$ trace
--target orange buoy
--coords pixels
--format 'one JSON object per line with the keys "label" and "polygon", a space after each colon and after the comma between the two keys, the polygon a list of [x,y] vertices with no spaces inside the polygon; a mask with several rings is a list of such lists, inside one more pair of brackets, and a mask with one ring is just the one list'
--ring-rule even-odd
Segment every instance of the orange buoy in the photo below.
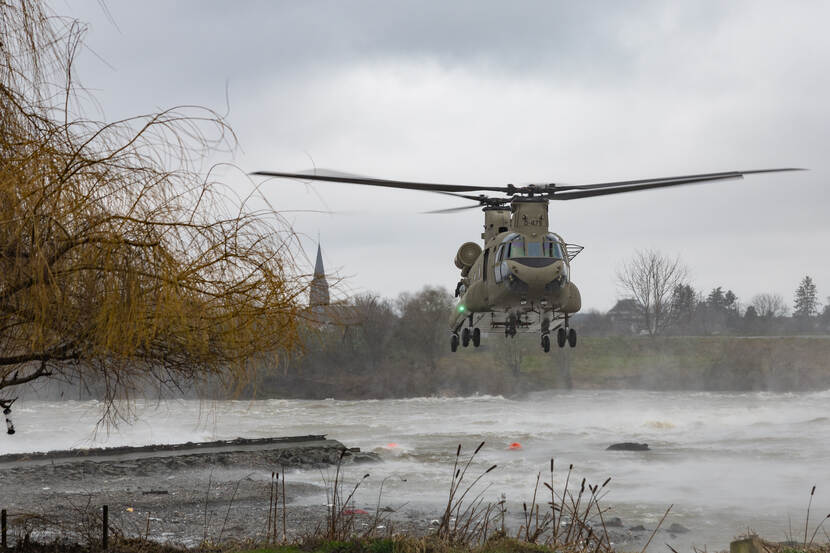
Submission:
{"label": "orange buoy", "polygon": [[386,445],[385,447],[389,449],[393,449],[399,447],[397,443],[391,442],[387,444]]}
{"label": "orange buoy", "polygon": [[522,448],[521,444],[517,442],[512,442],[508,447],[508,449],[513,450],[517,450]]}

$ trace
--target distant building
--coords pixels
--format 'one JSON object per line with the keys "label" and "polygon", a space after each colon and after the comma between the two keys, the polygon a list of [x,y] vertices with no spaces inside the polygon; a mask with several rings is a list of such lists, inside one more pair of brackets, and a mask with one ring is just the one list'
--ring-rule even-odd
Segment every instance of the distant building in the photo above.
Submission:
{"label": "distant building", "polygon": [[616,331],[631,334],[638,334],[643,327],[643,313],[642,308],[636,299],[620,299],[606,314],[611,322],[612,326]]}

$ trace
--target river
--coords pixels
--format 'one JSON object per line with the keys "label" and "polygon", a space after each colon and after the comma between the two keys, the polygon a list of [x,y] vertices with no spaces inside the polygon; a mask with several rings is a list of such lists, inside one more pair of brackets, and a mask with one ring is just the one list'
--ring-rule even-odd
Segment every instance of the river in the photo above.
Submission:
{"label": "river", "polygon": [[[250,437],[320,434],[381,455],[385,462],[349,470],[351,479],[371,473],[358,493],[356,502],[374,506],[380,481],[384,481],[384,503],[431,510],[445,501],[457,444],[462,444],[465,455],[486,441],[474,464],[473,474],[497,463],[498,467],[485,478],[486,496],[496,502],[503,493],[513,509],[531,497],[537,471],[547,472],[551,456],[556,460],[556,483],[561,489],[569,464],[574,464],[574,477],[598,484],[611,477],[603,503],[626,525],[653,529],[669,505],[674,504],[666,524],[679,523],[691,531],[678,535],[660,534],[649,550],[667,551],[666,542],[680,551],[695,546],[724,550],[732,538],[752,528],[770,540],[803,539],[806,509],[812,485],[817,485],[809,532],[830,510],[830,391],[787,394],[617,391],[545,391],[514,399],[493,396],[360,401],[314,400],[198,401],[137,402],[133,407],[137,420],[108,429],[94,427],[101,414],[98,402],[19,402],[15,407],[16,436],[0,436],[0,454],[98,446],[137,445]],[[650,452],[606,452],[607,445],[625,441],[649,443]],[[290,472],[289,480],[320,484],[324,475],[318,470]],[[302,499],[310,504],[325,501],[320,493]]]}

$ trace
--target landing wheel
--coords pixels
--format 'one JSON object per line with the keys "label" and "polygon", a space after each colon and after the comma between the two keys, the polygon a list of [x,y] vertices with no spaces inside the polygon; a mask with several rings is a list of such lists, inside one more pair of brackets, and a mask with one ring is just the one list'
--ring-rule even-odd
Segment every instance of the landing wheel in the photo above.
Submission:
{"label": "landing wheel", "polygon": [[559,328],[557,332],[557,343],[560,348],[564,347],[567,340],[567,333],[565,329],[563,328]]}
{"label": "landing wheel", "polygon": [[570,328],[567,334],[567,340],[570,347],[575,347],[577,342],[577,334],[575,330],[576,329]]}
{"label": "landing wheel", "polygon": [[461,342],[464,348],[468,347],[470,342],[471,336],[470,329],[465,327],[462,331],[461,336]]}
{"label": "landing wheel", "polygon": [[541,344],[543,349],[546,353],[550,351],[550,338],[548,334],[544,334],[541,338]]}
{"label": "landing wheel", "polygon": [[472,334],[472,342],[474,346],[475,347],[479,347],[480,343],[481,335],[480,329],[478,328],[474,328]]}
{"label": "landing wheel", "polygon": [[459,344],[459,337],[457,334],[453,334],[451,338],[451,351],[455,353],[457,349]]}

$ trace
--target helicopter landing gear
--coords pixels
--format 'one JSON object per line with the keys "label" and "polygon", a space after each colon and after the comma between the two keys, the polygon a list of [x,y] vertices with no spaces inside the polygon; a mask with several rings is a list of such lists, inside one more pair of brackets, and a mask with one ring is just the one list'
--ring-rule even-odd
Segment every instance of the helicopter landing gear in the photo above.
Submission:
{"label": "helicopter landing gear", "polygon": [[511,313],[504,324],[506,337],[515,337],[517,333],[517,328],[519,321],[515,314]]}
{"label": "helicopter landing gear", "polygon": [[456,334],[452,334],[451,339],[451,350],[452,352],[456,352],[459,344],[459,336]]}
{"label": "helicopter landing gear", "polygon": [[474,347],[478,347],[480,346],[481,334],[480,329],[476,327],[476,328],[473,329],[472,334],[472,342]]}
{"label": "helicopter landing gear", "polygon": [[546,318],[541,321],[541,345],[544,352],[546,353],[550,351],[550,335],[549,337],[550,329],[550,320]]}
{"label": "helicopter landing gear", "polygon": [[577,334],[575,330],[576,329],[570,328],[568,331],[567,336],[567,340],[570,347],[575,347],[577,342]]}
{"label": "helicopter landing gear", "polygon": [[564,322],[564,326],[559,327],[557,333],[557,343],[560,348],[564,347],[566,343],[572,348],[576,346],[577,342],[577,334],[575,329],[569,328],[567,315]]}
{"label": "helicopter landing gear", "polygon": [[471,334],[470,329],[465,327],[462,331],[461,336],[461,343],[465,348],[469,346],[471,338]]}

